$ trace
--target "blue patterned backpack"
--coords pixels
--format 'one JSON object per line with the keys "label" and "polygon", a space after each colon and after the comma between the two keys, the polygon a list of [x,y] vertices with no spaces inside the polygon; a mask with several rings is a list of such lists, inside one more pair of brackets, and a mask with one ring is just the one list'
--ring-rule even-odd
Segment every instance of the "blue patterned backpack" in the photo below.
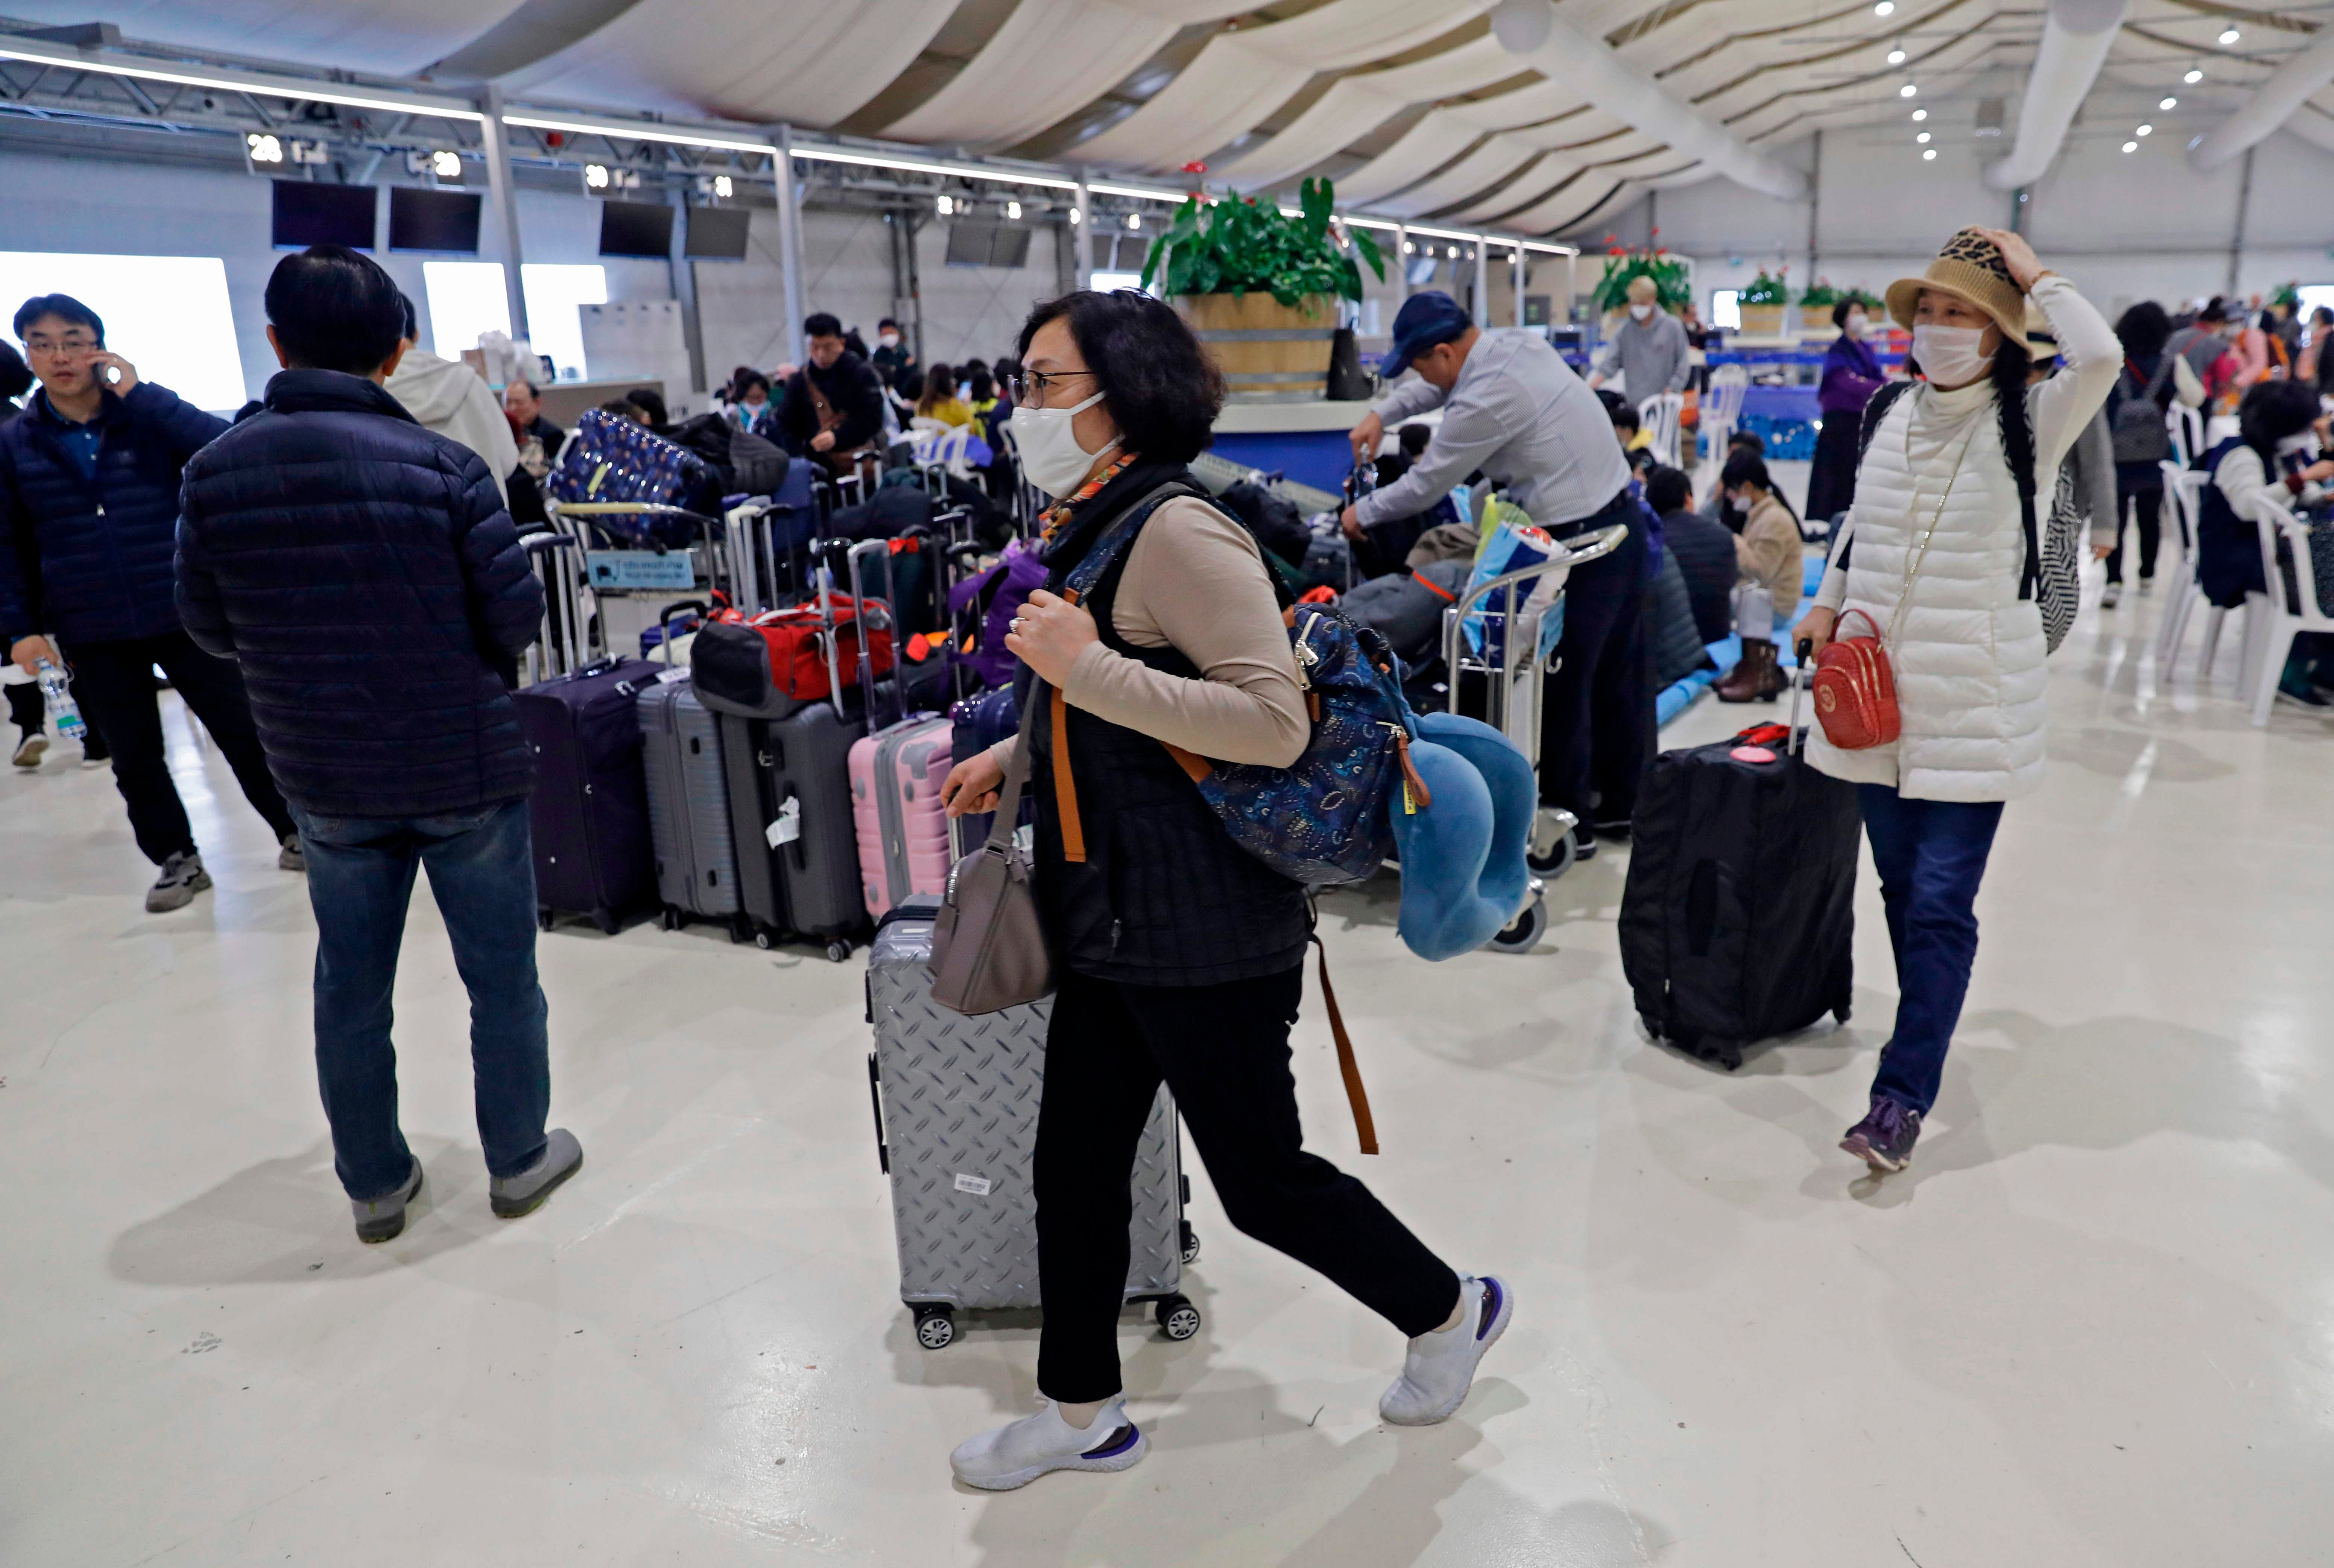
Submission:
{"label": "blue patterned backpack", "polygon": [[[593,408],[584,411],[544,486],[551,498],[562,503],[647,502],[695,510],[718,509],[720,487],[718,475],[701,457],[631,420]],[[593,519],[606,532],[633,543],[679,548],[696,542],[697,529],[683,519],[666,517],[628,517],[618,515]]]}
{"label": "blue patterned backpack", "polygon": [[[1417,721],[1400,690],[1400,665],[1386,640],[1325,605],[1288,605],[1284,613],[1313,726],[1305,753],[1288,768],[1218,763],[1168,746],[1238,845],[1291,880],[1314,888],[1359,880],[1373,875],[1394,851],[1390,809],[1423,810],[1429,798],[1408,754]],[[1114,523],[1063,581],[1064,595],[1082,602],[1160,505],[1179,495],[1208,496],[1179,481],[1153,492]]]}

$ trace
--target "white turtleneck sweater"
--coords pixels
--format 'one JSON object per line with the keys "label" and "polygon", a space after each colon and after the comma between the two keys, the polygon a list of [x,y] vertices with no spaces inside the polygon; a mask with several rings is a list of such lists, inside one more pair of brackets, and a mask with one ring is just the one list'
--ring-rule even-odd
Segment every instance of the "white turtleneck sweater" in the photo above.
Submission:
{"label": "white turtleneck sweater", "polygon": [[[1811,730],[1807,756],[1818,770],[1850,782],[1894,785],[1907,798],[1986,803],[2014,798],[2039,787],[2044,771],[2045,644],[2038,603],[2019,598],[2026,546],[2017,491],[2001,447],[1993,386],[1984,380],[1946,392],[1923,385],[1889,409],[1859,467],[1854,505],[1816,599],[1818,606],[1868,614],[1888,648],[1902,719],[1901,738],[1886,746],[1844,752]],[[2036,449],[2037,530],[2047,517],[2059,465],[2112,387],[2122,361],[2119,343],[2098,312],[2063,277],[2045,274],[2030,293],[2056,331],[2067,368],[2028,397]],[[1857,620],[1836,635],[1863,635],[1869,630]]]}

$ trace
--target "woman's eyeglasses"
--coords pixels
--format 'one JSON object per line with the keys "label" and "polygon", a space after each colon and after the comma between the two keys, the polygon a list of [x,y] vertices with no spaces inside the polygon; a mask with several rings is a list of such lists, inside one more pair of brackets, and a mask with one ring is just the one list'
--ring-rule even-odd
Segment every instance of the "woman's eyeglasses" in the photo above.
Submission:
{"label": "woman's eyeglasses", "polygon": [[1008,377],[1007,382],[1016,402],[1033,408],[1040,408],[1045,405],[1056,382],[1063,380],[1094,375],[1093,371],[1083,370],[1051,373],[1026,372]]}

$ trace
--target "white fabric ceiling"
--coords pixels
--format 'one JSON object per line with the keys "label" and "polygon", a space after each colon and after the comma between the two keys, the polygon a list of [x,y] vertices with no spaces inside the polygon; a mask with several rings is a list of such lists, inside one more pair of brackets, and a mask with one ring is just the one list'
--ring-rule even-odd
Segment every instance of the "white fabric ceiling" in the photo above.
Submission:
{"label": "white fabric ceiling", "polygon": [[[1489,0],[117,0],[100,8],[132,38],[308,65],[407,75],[438,62],[494,71],[512,98],[619,113],[640,109],[825,129],[844,120],[903,141],[999,150],[1028,144],[1058,161],[1157,178],[1197,159],[1243,190],[1287,190],[1302,174],[1335,173],[1341,199],[1396,216],[1552,234],[1587,224],[1646,188],[1710,178],[1714,172],[1533,71],[1483,31]],[[1625,65],[1744,142],[1770,150],[1825,127],[1904,123],[1901,84],[1917,80],[1932,103],[1999,95],[2015,111],[2042,18],[2030,0],[1897,0],[1886,19],[1866,0],[1557,0],[1564,20],[1604,40]],[[2320,34],[2323,11],[2268,12],[2223,0],[2134,0],[2092,97],[2114,91],[2143,110],[2194,62],[2212,68],[2166,131],[2185,139],[2238,107],[2282,60]],[[52,25],[87,20],[87,0],[5,0],[9,14]],[[2320,89],[2296,111],[2307,132],[2334,123],[2334,88]],[[2215,41],[2232,24],[2242,32],[2233,48]]]}

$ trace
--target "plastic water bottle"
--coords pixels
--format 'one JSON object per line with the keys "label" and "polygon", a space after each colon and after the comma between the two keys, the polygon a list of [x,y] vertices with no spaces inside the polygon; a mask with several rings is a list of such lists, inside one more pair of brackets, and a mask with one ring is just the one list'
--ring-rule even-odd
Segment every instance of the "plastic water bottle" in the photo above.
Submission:
{"label": "plastic water bottle", "polygon": [[86,725],[70,691],[67,675],[50,660],[44,659],[36,661],[36,679],[43,697],[50,722],[63,740],[82,741],[87,734]]}

